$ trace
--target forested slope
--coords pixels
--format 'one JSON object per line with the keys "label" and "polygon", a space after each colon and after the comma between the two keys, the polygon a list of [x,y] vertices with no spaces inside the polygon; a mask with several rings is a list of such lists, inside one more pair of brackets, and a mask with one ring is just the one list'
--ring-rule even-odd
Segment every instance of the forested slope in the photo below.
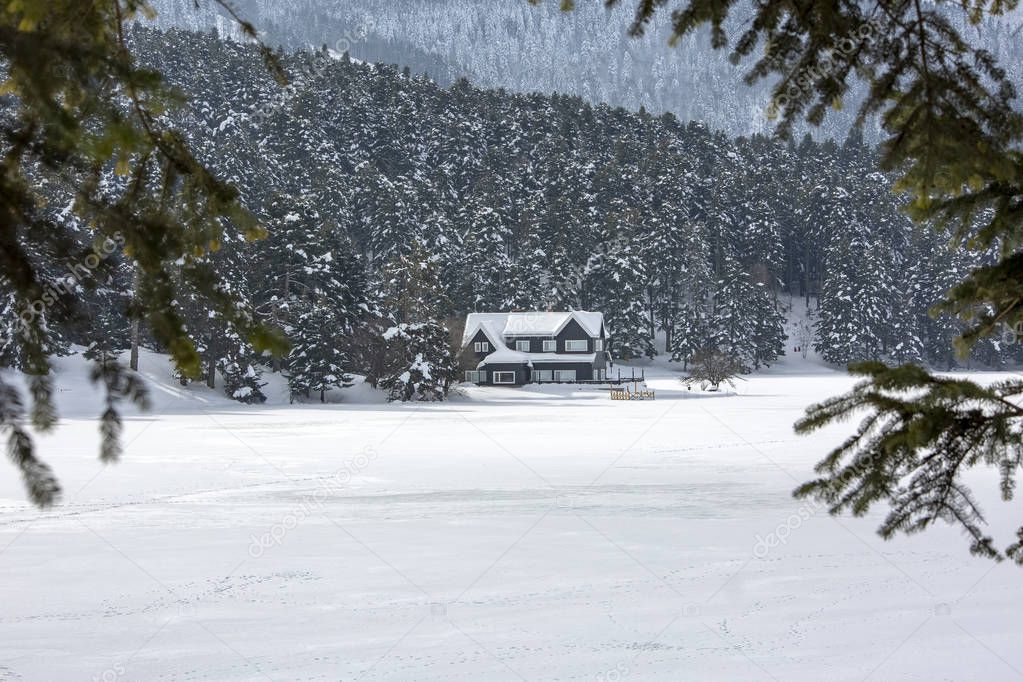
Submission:
{"label": "forested slope", "polygon": [[[587,308],[604,311],[615,336],[618,357],[654,354],[653,335],[665,331],[670,353],[685,363],[697,349],[715,347],[735,356],[749,369],[769,363],[784,350],[783,318],[790,295],[817,299],[814,344],[835,364],[874,357],[951,367],[950,341],[960,326],[956,320],[930,318],[926,311],[961,274],[986,256],[947,249],[947,234],[914,226],[899,210],[889,179],[875,170],[873,151],[853,137],[843,144],[784,143],[761,137],[731,139],[700,124],[587,103],[579,97],[528,95],[476,88],[463,80],[446,89],[424,77],[319,51],[283,55],[294,85],[283,91],[273,83],[255,49],[203,33],[135,29],[130,40],[140,59],[164,72],[191,100],[169,115],[213,168],[236,184],[245,202],[269,226],[269,239],[252,243],[230,237],[203,256],[253,312],[284,328],[298,343],[292,357],[276,364],[255,356],[245,342],[183,296],[179,302],[209,369],[233,377],[229,390],[241,399],[258,393],[259,372],[283,367],[301,375],[300,388],[314,391],[352,371],[384,377],[444,344],[445,324],[472,310]],[[131,287],[131,273],[120,270],[106,282],[87,282],[44,313],[67,341],[124,347],[128,327],[123,312]],[[989,367],[1013,360],[1016,345],[979,344],[974,360]],[[386,329],[397,329],[408,345],[398,362],[374,345]],[[23,302],[0,298],[10,338]],[[5,364],[19,363],[12,344],[2,348]],[[69,233],[85,242],[84,226],[69,223]],[[54,211],[67,204],[60,188],[54,188]],[[116,194],[113,168],[107,181]]]}

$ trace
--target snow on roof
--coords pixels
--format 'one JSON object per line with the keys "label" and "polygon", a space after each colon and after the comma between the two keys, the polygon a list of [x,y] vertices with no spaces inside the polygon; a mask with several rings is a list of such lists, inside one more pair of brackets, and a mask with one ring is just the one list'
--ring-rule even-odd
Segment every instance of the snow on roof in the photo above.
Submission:
{"label": "snow on roof", "polygon": [[470,342],[477,332],[482,328],[487,336],[494,345],[499,348],[505,347],[501,337],[502,331],[507,321],[507,313],[470,313],[467,317],[462,340],[463,346]]}
{"label": "snow on roof", "polygon": [[[572,314],[576,320],[583,328],[587,333],[593,337],[599,337],[601,326],[604,325],[603,313],[598,312],[580,311],[576,311]],[[606,331],[609,335],[611,331],[605,328]]]}
{"label": "snow on roof", "polygon": [[577,353],[571,354],[537,353],[530,354],[531,363],[544,363],[548,362],[567,363],[576,362],[590,364],[594,363],[596,359],[596,353],[584,354]]}
{"label": "snow on roof", "polygon": [[604,315],[599,312],[578,311],[554,312],[528,311],[528,312],[496,313],[470,313],[467,317],[462,342],[463,347],[482,329],[497,349],[505,348],[502,337],[523,336],[556,336],[570,320],[575,319],[590,337],[599,337]]}
{"label": "snow on roof", "polygon": [[531,366],[531,354],[512,350],[505,347],[501,347],[488,355],[478,363],[477,368],[481,367],[487,364],[525,364]]}
{"label": "snow on roof", "polygon": [[584,354],[580,353],[570,354],[538,353],[526,353],[503,348],[488,355],[478,363],[477,369],[489,364],[524,364],[531,367],[535,364],[554,363],[572,363],[593,364],[596,359],[596,353]]}
{"label": "snow on roof", "polygon": [[571,312],[519,312],[507,314],[507,320],[503,332],[504,336],[554,336],[560,331],[572,316]]}

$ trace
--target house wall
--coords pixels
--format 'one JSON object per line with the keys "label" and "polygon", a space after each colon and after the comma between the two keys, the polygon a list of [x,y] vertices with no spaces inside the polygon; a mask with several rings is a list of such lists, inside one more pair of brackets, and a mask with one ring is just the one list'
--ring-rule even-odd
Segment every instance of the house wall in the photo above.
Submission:
{"label": "house wall", "polygon": [[529,352],[534,353],[539,353],[543,352],[543,341],[553,338],[549,336],[509,336],[505,338],[506,345],[513,350],[518,350],[516,346],[516,341],[529,341],[530,345]]}
{"label": "house wall", "polygon": [[576,370],[576,376],[577,380],[589,380],[593,379],[593,372],[594,366],[587,362],[581,362],[577,363],[569,362],[547,363],[534,363],[533,370]]}
{"label": "house wall", "polygon": [[493,372],[510,371],[515,372],[515,386],[530,382],[529,368],[521,364],[504,364],[506,363],[492,364],[489,363],[480,369],[487,371],[487,385],[493,385]]}
{"label": "house wall", "polygon": [[603,352],[598,352],[594,364],[594,369],[603,369],[609,371],[613,363],[608,360],[610,356],[611,347],[611,341],[610,337],[606,335],[604,326],[601,324],[600,337],[603,341]]}
{"label": "house wall", "polygon": [[[462,355],[473,358],[477,363],[496,349],[494,345],[486,335],[481,328],[473,337],[466,346]],[[474,351],[474,344],[477,342],[486,342],[490,344],[490,350],[482,353],[478,353]]]}
{"label": "house wall", "polygon": [[565,348],[565,342],[569,340],[582,340],[586,341],[586,351],[571,351],[584,354],[593,352],[593,342],[591,338],[579,324],[574,319],[570,320],[556,337],[558,353],[570,353]]}

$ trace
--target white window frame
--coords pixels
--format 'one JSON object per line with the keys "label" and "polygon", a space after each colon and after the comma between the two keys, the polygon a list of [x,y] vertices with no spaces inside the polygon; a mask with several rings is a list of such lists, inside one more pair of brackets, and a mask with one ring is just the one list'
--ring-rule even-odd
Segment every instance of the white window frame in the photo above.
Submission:
{"label": "white window frame", "polygon": [[554,381],[553,370],[540,370],[534,369],[532,372],[532,381],[538,383]]}
{"label": "white window frame", "polygon": [[597,352],[603,351],[603,339],[594,339],[594,351]]}
{"label": "white window frame", "polygon": [[485,378],[486,372],[477,370],[465,370],[465,381],[468,383],[485,383]]}
{"label": "white window frame", "polygon": [[477,353],[483,353],[490,352],[490,347],[489,342],[474,342],[474,351]]}
{"label": "white window frame", "polygon": [[545,339],[542,343],[542,351],[546,353],[557,353],[557,344],[556,340],[552,339]]}
{"label": "white window frame", "polygon": [[577,381],[577,370],[553,370],[554,376],[554,381]]}
{"label": "white window frame", "polygon": [[[493,371],[493,379],[492,383],[496,385],[515,385],[515,371]],[[501,379],[505,375],[510,376],[510,380],[506,381]]]}
{"label": "white window frame", "polygon": [[[565,340],[565,352],[586,352],[588,349],[588,342],[585,340]],[[582,344],[582,348],[574,348],[571,346]]]}
{"label": "white window frame", "polygon": [[[519,352],[530,352],[530,340],[516,340],[516,350]],[[525,347],[523,349],[523,343]]]}

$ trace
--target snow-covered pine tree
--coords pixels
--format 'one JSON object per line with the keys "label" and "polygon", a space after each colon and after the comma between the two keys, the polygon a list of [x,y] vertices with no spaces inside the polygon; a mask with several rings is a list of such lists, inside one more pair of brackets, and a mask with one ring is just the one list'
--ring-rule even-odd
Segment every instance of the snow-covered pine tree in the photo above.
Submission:
{"label": "snow-covered pine tree", "polygon": [[387,329],[382,337],[390,347],[394,363],[391,374],[380,382],[381,386],[388,390],[388,399],[392,401],[440,401],[446,398],[449,387],[457,378],[457,366],[454,355],[450,347],[450,331],[435,319],[412,323],[400,323]]}
{"label": "snow-covered pine tree", "polygon": [[860,223],[854,223],[834,237],[829,245],[825,261],[825,272],[821,296],[815,348],[827,362],[842,364],[883,358],[886,352],[884,339],[885,329],[891,315],[892,294],[890,265],[887,261],[888,251],[885,244],[873,238],[868,229]]}
{"label": "snow-covered pine tree", "polygon": [[[200,357],[202,374],[208,388],[215,388],[218,371],[221,376],[225,395],[242,403],[261,403],[267,400],[261,389],[265,384],[261,379],[264,359],[256,352],[251,340],[243,335],[221,314],[210,309],[183,281],[178,292],[177,309],[185,321],[186,330]],[[233,297],[235,313],[243,319],[255,318],[249,285],[251,257],[250,244],[241,236],[228,233],[228,241],[223,244],[214,244],[208,252],[185,266],[197,271],[216,272],[222,282],[219,294]],[[193,380],[175,368],[175,375],[184,386]]]}
{"label": "snow-covered pine tree", "polygon": [[388,391],[389,399],[393,401],[435,401],[445,399],[451,384],[456,380],[458,369],[456,358],[451,346],[450,331],[444,323],[450,305],[440,285],[437,261],[421,244],[414,244],[408,255],[395,257],[385,268],[383,278],[385,288],[380,306],[390,313],[390,325],[381,333],[385,346],[383,372],[377,384]]}
{"label": "snow-covered pine tree", "polygon": [[289,388],[292,401],[300,397],[308,398],[311,394],[316,396],[320,402],[325,402],[327,390],[353,386],[353,377],[345,370],[352,362],[345,349],[352,341],[351,337],[345,338],[344,331],[347,325],[339,319],[334,308],[329,301],[320,300],[304,305],[288,335],[292,340],[292,348],[289,358]]}
{"label": "snow-covered pine tree", "polygon": [[[603,239],[583,270],[583,304],[585,308],[603,312],[609,328],[613,330],[613,352],[615,356],[626,360],[656,355],[649,325],[649,305],[647,291],[650,279],[639,243],[635,235],[636,212],[615,202],[617,209],[609,216]],[[629,221],[621,225],[610,221]]]}
{"label": "snow-covered pine tree", "polygon": [[492,208],[470,200],[460,212],[455,227],[463,230],[464,253],[461,263],[462,279],[458,299],[466,303],[473,311],[492,311],[506,309],[512,298],[510,288],[512,269],[510,253],[510,230],[503,222],[500,215]]}
{"label": "snow-covered pine tree", "polygon": [[[682,256],[679,268],[664,275],[672,279],[675,301],[664,303],[664,315],[671,314],[670,326],[671,330],[670,343],[667,347],[673,361],[682,363],[687,368],[697,350],[715,347],[715,330],[712,323],[714,280],[708,241],[705,237],[705,226],[695,222],[689,226],[691,237],[686,240],[687,247]],[[668,289],[664,287],[665,296],[669,296]],[[666,321],[662,318],[662,325],[669,325]]]}
{"label": "snow-covered pine tree", "polygon": [[266,401],[266,396],[261,390],[266,384],[261,379],[262,369],[252,345],[229,326],[226,330],[220,330],[223,335],[215,344],[217,358],[216,367],[221,375],[225,394],[232,399],[248,404],[259,404]]}

